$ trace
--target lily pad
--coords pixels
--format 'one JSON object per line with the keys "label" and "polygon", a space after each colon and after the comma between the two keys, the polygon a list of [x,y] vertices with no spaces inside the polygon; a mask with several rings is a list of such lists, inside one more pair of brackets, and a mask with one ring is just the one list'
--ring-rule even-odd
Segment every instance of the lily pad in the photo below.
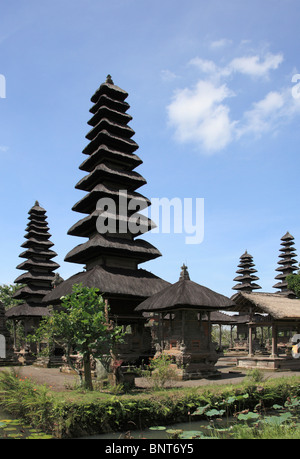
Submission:
{"label": "lily pad", "polygon": [[250,412],[246,413],[248,414],[242,414],[242,413],[238,415],[238,419],[241,420],[254,420],[259,418],[259,414],[258,413]]}
{"label": "lily pad", "polygon": [[206,415],[210,417],[217,416],[217,415],[222,416],[225,412],[225,410],[219,410],[213,409],[208,411],[207,410]]}
{"label": "lily pad", "polygon": [[180,438],[183,439],[204,438],[204,434],[200,431],[186,431],[181,434],[180,433]]}
{"label": "lily pad", "polygon": [[166,427],[164,426],[152,426],[154,427],[149,427],[150,430],[157,431],[161,431],[166,430]]}

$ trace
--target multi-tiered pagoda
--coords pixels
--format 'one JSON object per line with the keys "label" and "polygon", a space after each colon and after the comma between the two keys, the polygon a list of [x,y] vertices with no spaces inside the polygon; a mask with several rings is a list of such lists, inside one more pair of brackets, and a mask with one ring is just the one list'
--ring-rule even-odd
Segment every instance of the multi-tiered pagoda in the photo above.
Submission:
{"label": "multi-tiered pagoda", "polygon": [[37,319],[47,314],[48,310],[42,302],[45,295],[51,291],[53,287],[52,283],[55,277],[54,271],[60,266],[52,260],[57,254],[50,248],[54,245],[50,240],[51,235],[48,231],[49,229],[47,222],[46,210],[40,206],[37,200],[29,212],[28,223],[25,236],[26,240],[22,245],[25,250],[18,256],[26,260],[17,266],[17,269],[26,271],[14,281],[23,287],[16,291],[13,297],[18,300],[23,300],[24,302],[8,310],[6,316],[11,319]]}
{"label": "multi-tiered pagoda", "polygon": [[233,280],[238,282],[232,289],[243,292],[251,292],[256,289],[262,288],[254,282],[260,278],[253,274],[258,271],[254,268],[253,257],[246,250],[244,254],[241,255],[240,259],[240,263],[238,266],[239,269],[235,273],[240,274],[233,279]]}
{"label": "multi-tiered pagoda", "polygon": [[288,285],[286,279],[289,274],[293,274],[298,269],[296,265],[297,261],[295,258],[296,254],[294,246],[294,238],[288,231],[281,239],[282,243],[281,244],[282,248],[278,251],[282,252],[279,256],[280,259],[278,263],[279,267],[275,270],[281,272],[274,278],[280,281],[273,286],[273,288],[281,289],[278,293],[284,294],[283,295],[295,298],[296,296],[292,291],[288,289]]}
{"label": "multi-tiered pagoda", "polygon": [[[65,261],[84,265],[85,271],[78,273],[60,284],[44,299],[47,304],[59,303],[61,296],[71,293],[72,287],[75,283],[90,287],[97,287],[110,304],[111,314],[118,316],[118,324],[121,319],[130,322],[142,314],[134,312],[134,308],[143,300],[164,288],[168,283],[149,272],[138,268],[140,264],[161,256],[160,251],[148,242],[137,237],[154,226],[150,220],[137,213],[150,205],[150,201],[136,191],[147,181],[134,169],[143,162],[135,153],[139,147],[133,139],[134,132],[128,125],[132,118],[127,112],[129,105],[125,100],[129,94],[114,84],[109,75],[106,82],[102,84],[92,97],[93,107],[89,110],[93,115],[88,124],[92,127],[86,137],[90,142],[82,152],[87,157],[78,168],[87,173],[77,184],[76,188],[87,192],[73,207],[73,210],[86,215],[71,227],[68,234],[88,238],[86,242],[78,245],[66,255]],[[136,342],[132,347],[139,347]]]}

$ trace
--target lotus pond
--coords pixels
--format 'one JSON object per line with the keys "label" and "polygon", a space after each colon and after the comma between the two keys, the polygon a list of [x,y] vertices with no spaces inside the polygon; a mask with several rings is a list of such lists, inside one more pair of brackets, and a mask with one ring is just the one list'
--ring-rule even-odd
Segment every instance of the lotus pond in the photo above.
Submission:
{"label": "lotus pond", "polygon": [[46,434],[38,429],[33,428],[30,426],[25,424],[22,420],[13,418],[8,414],[0,410],[0,439],[47,439],[54,438],[50,435]]}
{"label": "lotus pond", "polygon": [[228,408],[242,399],[246,399],[248,394],[233,396],[214,407],[208,404],[199,407],[191,414],[189,422],[171,425],[172,426],[153,426],[143,430],[131,430],[123,433],[118,432],[96,435],[88,438],[109,439],[239,439],[245,438],[257,439],[270,438],[300,439],[300,398],[296,397],[288,398],[283,405],[273,404],[272,409],[267,412],[261,410],[262,406],[258,406],[252,411],[246,409],[236,413],[232,416],[227,416]]}

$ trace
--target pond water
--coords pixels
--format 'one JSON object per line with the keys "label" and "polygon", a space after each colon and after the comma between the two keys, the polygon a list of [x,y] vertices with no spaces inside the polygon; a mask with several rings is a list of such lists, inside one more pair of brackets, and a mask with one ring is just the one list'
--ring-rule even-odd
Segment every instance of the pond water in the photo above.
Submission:
{"label": "pond water", "polygon": [[13,417],[13,416],[0,409],[0,439],[45,439],[52,438],[52,436],[46,434],[38,429],[35,429],[28,425],[27,425],[22,421]]}
{"label": "pond water", "polygon": [[[212,424],[206,420],[202,420],[200,421],[195,421],[179,423],[174,424],[166,426],[155,426],[141,430],[129,430],[126,432],[109,432],[107,433],[94,435],[82,438],[110,440],[125,439],[166,439],[171,438],[171,434],[174,430],[191,431],[199,431],[205,434],[209,434],[209,426]],[[234,418],[225,419],[225,418],[217,422],[220,428],[221,426],[226,427],[233,419]]]}

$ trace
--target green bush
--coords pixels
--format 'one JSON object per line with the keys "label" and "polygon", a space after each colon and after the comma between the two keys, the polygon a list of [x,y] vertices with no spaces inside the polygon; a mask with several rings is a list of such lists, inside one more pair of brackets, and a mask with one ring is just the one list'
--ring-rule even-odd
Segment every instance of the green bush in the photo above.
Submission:
{"label": "green bush", "polygon": [[200,416],[207,418],[205,411],[211,414],[225,411],[229,416],[237,411],[247,409],[251,411],[271,407],[275,404],[282,407],[289,399],[295,405],[295,400],[291,397],[300,396],[300,389],[299,378],[293,378],[278,380],[269,380],[260,384],[249,383],[235,386],[213,386],[190,388],[181,388],[165,389],[160,392],[146,391],[128,394],[112,395],[94,391],[80,394],[76,391],[60,394],[52,393],[44,386],[39,386],[25,378],[19,377],[17,373],[0,371],[0,404],[3,408],[17,417],[22,418],[34,426],[53,433],[59,437],[72,437],[102,433],[108,431],[115,431],[141,429],[148,426],[163,425],[187,421],[190,415],[196,412],[199,407],[205,407]]}

